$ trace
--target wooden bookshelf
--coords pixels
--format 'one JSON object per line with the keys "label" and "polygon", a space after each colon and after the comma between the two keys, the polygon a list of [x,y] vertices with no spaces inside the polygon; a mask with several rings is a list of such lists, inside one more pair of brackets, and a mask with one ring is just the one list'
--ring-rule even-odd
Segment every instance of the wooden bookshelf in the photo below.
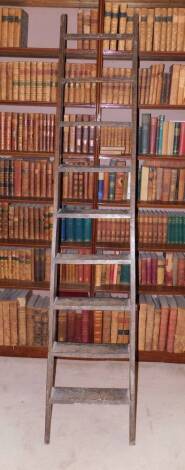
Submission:
{"label": "wooden bookshelf", "polygon": [[[41,48],[29,47],[27,48],[0,48],[0,57],[39,59],[49,59],[58,60],[59,52],[57,48]],[[129,285],[119,285],[95,287],[94,267],[92,273],[91,286],[66,284],[59,288],[59,292],[80,296],[86,296],[91,289],[91,294],[96,292],[129,293]],[[61,249],[91,248],[93,253],[98,249],[117,249],[125,252],[129,250],[129,245],[110,242],[97,242],[96,235],[96,224],[93,223],[92,241],[87,243],[77,242],[61,242]],[[62,6],[88,8],[97,6],[97,0],[84,0],[80,2],[76,0],[56,0],[52,3],[52,0],[12,0],[11,5],[40,6]],[[77,206],[109,207],[129,208],[129,201],[98,201],[95,191],[97,183],[97,178],[94,184],[94,196],[92,200],[74,199],[63,199],[63,204]],[[28,347],[20,346],[10,347],[0,346],[0,355],[22,357],[47,357],[47,347]],[[163,362],[185,363],[185,353],[181,354],[168,353],[164,351],[139,351],[138,356],[139,360]],[[175,62],[185,61],[185,52],[140,52],[139,57],[140,61]],[[32,282],[8,280],[0,280],[0,288],[15,288],[39,290],[49,290],[49,282]],[[173,244],[138,244],[137,251],[157,252],[185,252],[185,245]],[[152,286],[146,286],[138,287],[138,293],[168,295],[184,295],[184,287]],[[185,202],[137,201],[137,208],[185,210]],[[132,105],[102,104],[97,99],[95,104],[64,103],[67,108],[92,109],[98,112],[102,109],[125,109],[132,110]],[[50,242],[33,240],[0,240],[0,247],[8,246],[42,248],[50,248]],[[102,153],[98,153],[96,148],[95,154],[71,153],[63,153],[64,159],[73,158],[89,158],[94,159],[95,164],[99,163],[100,157],[130,159],[131,155],[118,155]],[[15,158],[54,158],[54,153],[44,152],[15,152],[0,150],[0,156]],[[172,161],[185,165],[185,156],[167,155],[138,155],[138,161],[145,161],[152,162],[159,161],[167,163]],[[93,50],[66,49],[67,59],[92,60],[97,59],[97,51]],[[57,103],[40,101],[13,101],[3,100],[0,104],[14,106],[37,107],[55,107]],[[28,198],[0,197],[1,202],[48,204],[52,204],[53,200],[49,198]],[[185,105],[155,104],[157,105],[139,105],[137,110],[185,110]],[[104,51],[103,58],[107,61],[131,60],[131,53],[119,51]],[[162,6],[185,6],[181,2],[165,0]],[[131,6],[157,6],[145,1],[141,2],[133,2]],[[157,3],[161,6],[162,2]]]}

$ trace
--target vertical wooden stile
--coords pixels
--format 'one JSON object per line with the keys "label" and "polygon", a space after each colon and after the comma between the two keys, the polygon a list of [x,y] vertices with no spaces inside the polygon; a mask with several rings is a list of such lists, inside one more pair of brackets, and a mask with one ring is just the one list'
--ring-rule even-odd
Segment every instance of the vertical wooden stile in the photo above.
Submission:
{"label": "vertical wooden stile", "polygon": [[51,353],[53,344],[56,338],[56,311],[53,310],[53,306],[54,300],[57,294],[57,273],[58,267],[54,262],[55,257],[57,254],[59,246],[59,227],[60,229],[59,221],[55,215],[60,207],[61,191],[61,176],[58,170],[59,165],[61,161],[61,156],[63,148],[63,129],[60,125],[60,123],[63,119],[64,113],[64,90],[65,86],[60,79],[65,77],[65,50],[66,44],[65,35],[67,32],[67,15],[61,15],[60,32],[60,52],[58,66],[58,76],[57,99],[56,116],[55,139],[54,183],[54,214],[51,256],[51,266],[50,289],[50,299],[49,322],[49,335],[47,375],[46,398],[45,438],[45,443],[49,443],[50,437],[51,420],[52,412],[52,405],[50,402],[51,391],[54,384],[56,364],[56,360]]}
{"label": "vertical wooden stile", "polygon": [[132,72],[133,80],[132,91],[133,89],[132,98],[133,99],[132,106],[132,145],[131,168],[131,177],[130,200],[130,248],[131,258],[130,291],[130,303],[131,307],[130,316],[130,351],[129,374],[130,405],[129,420],[129,432],[130,444],[135,444],[136,404],[136,372],[135,367],[136,345],[136,271],[136,187],[137,183],[136,176],[137,141],[137,132],[138,110],[138,36],[139,32],[138,23],[138,15],[134,14],[134,21],[133,46],[132,55],[133,53],[132,63]]}

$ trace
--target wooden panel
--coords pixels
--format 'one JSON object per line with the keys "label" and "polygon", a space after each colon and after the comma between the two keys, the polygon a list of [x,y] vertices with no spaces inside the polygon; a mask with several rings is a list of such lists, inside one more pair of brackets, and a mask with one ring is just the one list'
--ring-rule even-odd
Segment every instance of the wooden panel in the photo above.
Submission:
{"label": "wooden panel", "polygon": [[76,387],[72,388],[68,387],[53,387],[51,397],[51,403],[70,404],[78,403],[85,404],[112,404],[116,405],[127,404],[129,403],[128,394],[128,389],[108,388],[84,388]]}
{"label": "wooden panel", "polygon": [[82,264],[84,265],[89,264],[98,265],[96,264],[101,264],[105,265],[114,264],[129,265],[130,263],[130,255],[125,254],[123,255],[113,255],[91,254],[87,255],[71,254],[57,254],[57,255],[54,260],[56,264]]}
{"label": "wooden panel", "polygon": [[63,210],[58,211],[58,218],[62,218],[66,219],[67,218],[83,218],[87,219],[110,218],[117,218],[126,219],[130,218],[130,214],[126,210],[112,209],[83,209],[79,208],[75,211]]}
{"label": "wooden panel", "polygon": [[[79,8],[94,8],[98,7],[98,0],[9,0],[8,5],[24,7],[28,6],[35,7],[52,7]],[[147,0],[139,1],[141,0],[136,0],[127,4],[130,6],[144,6],[153,7],[170,5],[171,6],[179,6],[183,7],[184,3],[177,0],[159,0],[155,3]],[[6,2],[0,2],[0,5],[4,5]],[[119,3],[126,1],[124,0],[119,0]]]}

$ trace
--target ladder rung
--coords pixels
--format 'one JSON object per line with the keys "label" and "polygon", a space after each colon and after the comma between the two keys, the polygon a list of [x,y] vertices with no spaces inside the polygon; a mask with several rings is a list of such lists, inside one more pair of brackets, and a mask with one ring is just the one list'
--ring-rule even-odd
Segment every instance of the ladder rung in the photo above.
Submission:
{"label": "ladder rung", "polygon": [[121,209],[107,209],[85,209],[81,208],[83,209],[79,209],[76,211],[68,209],[68,210],[64,209],[60,209],[57,214],[57,217],[62,219],[71,218],[75,218],[96,219],[103,218],[108,219],[106,218],[111,218],[116,219],[114,218],[123,219],[130,219],[130,213],[126,209],[119,210]]}
{"label": "ladder rung", "polygon": [[91,127],[113,127],[118,128],[116,127],[123,128],[128,128],[132,127],[132,126],[131,122],[110,121],[67,121],[61,121],[60,124],[61,127],[76,127],[80,126]]}
{"label": "ladder rung", "polygon": [[58,253],[54,260],[55,264],[84,264],[82,265],[91,264],[91,265],[98,264],[114,264],[129,265],[130,263],[130,254],[116,255],[91,254],[86,255],[72,254],[63,254]]}
{"label": "ladder rung", "polygon": [[76,77],[74,78],[62,78],[61,80],[61,84],[70,83],[100,83],[109,82],[107,83],[116,82],[114,83],[121,82],[126,82],[133,83],[134,80],[133,77],[111,77],[113,78],[105,77],[98,78],[94,77],[86,77],[88,78],[82,77]]}
{"label": "ladder rung", "polygon": [[98,167],[100,166],[80,166],[74,165],[76,166],[62,164],[62,165],[59,166],[59,172],[67,172],[92,173],[102,172],[119,173],[127,173],[130,171],[130,167],[112,166],[104,166]]}
{"label": "ladder rung", "polygon": [[128,345],[119,344],[88,344],[70,343],[54,342],[52,353],[53,357],[64,358],[69,358],[92,359],[103,359],[101,360],[108,359],[129,359]]}
{"label": "ladder rung", "polygon": [[130,311],[130,300],[123,298],[113,298],[107,297],[103,298],[83,297],[56,297],[53,306],[53,310],[75,310],[79,309],[80,310],[95,310],[112,311],[116,310],[117,311]]}
{"label": "ladder rung", "polygon": [[104,33],[97,33],[93,34],[93,33],[88,34],[70,33],[64,35],[64,39],[67,40],[79,40],[79,39],[83,40],[90,39],[102,40],[111,39],[132,39],[133,37],[133,33],[126,33],[122,34],[116,33],[118,34]]}
{"label": "ladder rung", "polygon": [[51,403],[66,404],[72,404],[76,403],[87,404],[119,404],[117,405],[124,404],[128,404],[129,402],[128,393],[128,389],[120,388],[94,388],[72,387],[53,387],[52,389],[50,401]]}

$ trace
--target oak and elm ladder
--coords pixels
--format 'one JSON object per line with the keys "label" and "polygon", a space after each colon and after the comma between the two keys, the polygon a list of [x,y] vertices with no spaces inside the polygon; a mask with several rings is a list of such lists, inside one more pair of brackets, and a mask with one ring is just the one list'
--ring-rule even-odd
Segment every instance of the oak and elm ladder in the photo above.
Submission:
{"label": "oak and elm ladder", "polygon": [[[138,63],[138,17],[134,14],[134,23],[133,34],[115,35],[99,33],[87,35],[67,34],[67,17],[62,14],[61,21],[60,46],[58,75],[59,79],[56,120],[56,140],[54,200],[54,220],[51,261],[50,311],[49,316],[49,344],[47,374],[46,399],[45,442],[49,444],[50,436],[52,409],[54,403],[69,404],[77,403],[96,404],[129,404],[129,429],[130,443],[135,444],[136,383],[135,376],[135,338],[136,316],[136,280],[135,257],[135,231],[136,167],[137,119],[137,85]],[[61,208],[61,199],[62,175],[66,172],[93,172],[96,179],[99,172],[120,172],[129,171],[123,166],[105,166],[101,167],[98,153],[99,148],[101,128],[109,126],[114,127],[132,127],[132,154],[130,160],[130,208],[98,208],[98,203],[92,208],[78,208],[70,210],[68,205]],[[66,83],[76,83],[79,82],[96,82],[96,111],[94,121],[85,122],[85,126],[93,126],[96,130],[95,137],[94,166],[72,166],[65,163],[63,157],[63,128],[73,126],[84,125],[84,121],[80,122],[64,121],[64,89]],[[61,220],[70,218],[93,219],[93,224],[98,219],[130,219],[130,254],[98,254],[95,248],[92,254],[85,255],[60,253],[60,241],[59,237]],[[83,344],[65,343],[57,341],[57,315],[60,310],[96,310],[103,311],[105,316],[107,311],[129,311],[130,319],[130,342],[129,346],[122,344]],[[128,300],[120,296],[114,297],[95,297],[93,292],[90,297],[72,297],[58,296],[58,269],[61,264],[85,265],[112,264],[130,265],[130,292]],[[103,359],[129,359],[129,383],[128,388],[72,388],[55,386],[56,363],[58,358]],[[101,85],[104,81],[130,82],[132,87],[132,108],[131,122],[127,123],[123,122],[101,121]],[[88,39],[97,39],[97,50],[93,53],[96,57],[97,74],[96,78],[65,78],[65,60],[69,55],[66,46],[67,40]],[[128,54],[132,64],[132,74],[130,78],[123,77],[114,79],[102,78],[103,48],[103,39],[132,39],[133,47],[131,52],[121,56],[123,60]],[[102,20],[100,20],[99,31],[103,31]]]}

